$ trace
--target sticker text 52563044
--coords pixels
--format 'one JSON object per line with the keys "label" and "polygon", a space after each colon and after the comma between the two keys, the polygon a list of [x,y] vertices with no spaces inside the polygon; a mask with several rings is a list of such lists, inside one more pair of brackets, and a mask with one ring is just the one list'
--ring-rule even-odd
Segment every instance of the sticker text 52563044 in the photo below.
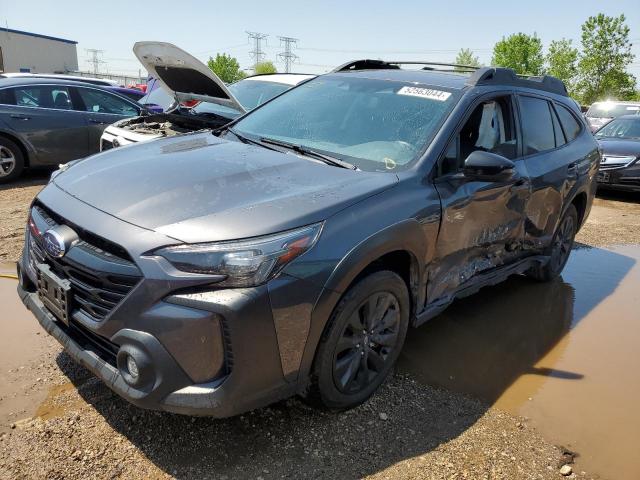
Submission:
{"label": "sticker text 52563044", "polygon": [[427,88],[404,86],[397,93],[401,95],[406,95],[419,97],[434,100],[441,101],[445,101],[451,96],[450,92]]}

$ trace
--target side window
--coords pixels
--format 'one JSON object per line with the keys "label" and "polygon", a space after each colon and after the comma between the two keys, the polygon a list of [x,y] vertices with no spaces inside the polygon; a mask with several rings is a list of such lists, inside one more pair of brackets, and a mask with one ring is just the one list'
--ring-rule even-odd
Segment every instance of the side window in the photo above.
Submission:
{"label": "side window", "polygon": [[102,113],[119,115],[129,117],[138,115],[138,111],[135,107],[124,100],[112,94],[95,89],[78,88],[79,94],[85,106],[86,111],[94,113]]}
{"label": "side window", "polygon": [[51,108],[68,110],[72,109],[72,105],[68,88],[63,86],[39,86],[31,86],[17,87],[12,89],[15,97],[15,104],[18,106],[30,107]]}
{"label": "side window", "polygon": [[482,150],[498,154],[510,159],[515,159],[518,154],[518,149],[513,110],[513,106],[510,95],[485,101],[476,106],[457,136],[453,140],[448,147],[440,167],[440,174],[454,173],[461,170],[465,160],[473,151]]}
{"label": "side window", "polygon": [[524,141],[524,151],[525,155],[529,155],[541,152],[555,148],[555,140],[553,122],[551,115],[549,102],[545,100],[537,98],[525,96],[519,97]]}
{"label": "side window", "polygon": [[555,147],[559,147],[565,144],[566,142],[564,134],[557,116],[553,108],[551,108],[551,113],[553,124],[554,133],[555,139]]}
{"label": "side window", "polygon": [[569,142],[576,138],[579,134],[581,130],[581,126],[575,118],[567,108],[561,105],[556,104],[556,110],[560,120],[562,126],[566,136],[567,142]]}
{"label": "side window", "polygon": [[13,93],[13,89],[4,89],[0,90],[0,104],[7,105],[15,105],[15,98]]}

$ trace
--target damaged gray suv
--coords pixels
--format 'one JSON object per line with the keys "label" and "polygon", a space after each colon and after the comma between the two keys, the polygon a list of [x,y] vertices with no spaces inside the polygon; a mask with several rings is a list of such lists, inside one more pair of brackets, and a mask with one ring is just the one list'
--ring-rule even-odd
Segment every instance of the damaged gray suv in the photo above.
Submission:
{"label": "damaged gray suv", "polygon": [[[19,295],[45,329],[63,344],[68,354],[103,380],[115,392],[139,407],[220,417],[234,415],[297,394],[331,409],[349,408],[366,400],[387,377],[411,328],[433,318],[455,300],[519,273],[545,281],[560,274],[570,253],[575,234],[588,216],[594,194],[600,154],[595,140],[561,81],[551,77],[521,78],[506,68],[465,69],[430,64],[418,69],[392,62],[359,60],[293,88],[219,130],[196,132],[103,152],[61,169],[36,198],[30,211],[24,253],[19,264]],[[201,95],[197,72],[191,72],[193,96]],[[178,65],[158,70],[168,76],[183,75]]]}

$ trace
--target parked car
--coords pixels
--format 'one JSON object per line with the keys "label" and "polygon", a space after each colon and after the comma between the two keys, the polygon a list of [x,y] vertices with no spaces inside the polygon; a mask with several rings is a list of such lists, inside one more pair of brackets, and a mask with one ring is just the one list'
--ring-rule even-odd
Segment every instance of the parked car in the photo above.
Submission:
{"label": "parked car", "polygon": [[[575,234],[588,216],[593,199],[600,156],[596,141],[561,81],[550,76],[524,80],[508,69],[483,67],[469,74],[400,68],[400,64],[369,60],[357,61],[295,87],[215,132],[203,131],[107,151],[61,169],[36,198],[30,213],[24,251],[19,266],[19,295],[45,329],[65,346],[67,352],[128,401],[146,408],[221,417],[237,414],[298,393],[332,409],[349,408],[364,401],[380,386],[396,361],[408,331],[439,314],[454,300],[520,273],[544,281],[559,276],[569,256]],[[203,82],[201,92],[213,87]]]}
{"label": "parked car", "polygon": [[[161,106],[167,113],[134,118],[120,121],[106,129],[101,139],[101,149],[105,150],[117,146],[195,131],[205,128],[218,128],[235,118],[302,82],[314,77],[313,75],[295,74],[278,74],[253,76],[227,86],[205,65],[194,57],[171,44],[156,42],[139,42],[134,45],[134,52],[155,81],[149,92],[140,102],[144,105],[151,104]],[[192,109],[183,108],[180,104],[186,102],[196,102]]]}
{"label": "parked car", "polygon": [[640,115],[625,115],[616,118],[595,132],[595,136],[599,143],[603,152],[598,177],[598,185],[602,188],[632,191],[640,191]]}
{"label": "parked car", "polygon": [[0,184],[19,177],[24,168],[57,165],[95,153],[99,150],[99,139],[105,127],[116,120],[140,115],[143,110],[141,105],[98,86],[84,83],[52,79],[26,78],[0,78]]}
{"label": "parked car", "polygon": [[78,81],[95,85],[110,87],[109,86],[115,87],[119,84],[113,80],[71,75],[63,74],[30,73],[17,72],[15,73],[4,73],[0,74],[0,78],[14,78],[37,79],[49,79],[71,81]]}
{"label": "parked car", "polygon": [[613,119],[623,115],[634,114],[640,114],[640,102],[612,101],[606,101],[602,102],[595,102],[590,106],[585,115],[592,131],[594,132]]}

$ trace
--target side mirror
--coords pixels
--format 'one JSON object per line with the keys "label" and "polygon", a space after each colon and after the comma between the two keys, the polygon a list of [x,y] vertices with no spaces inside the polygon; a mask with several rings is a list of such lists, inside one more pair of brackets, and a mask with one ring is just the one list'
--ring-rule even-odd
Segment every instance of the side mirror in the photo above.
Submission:
{"label": "side mirror", "polygon": [[466,159],[464,165],[463,172],[465,176],[476,180],[493,181],[501,181],[510,179],[514,175],[515,164],[510,160],[500,155],[484,151],[478,150],[472,152]]}

